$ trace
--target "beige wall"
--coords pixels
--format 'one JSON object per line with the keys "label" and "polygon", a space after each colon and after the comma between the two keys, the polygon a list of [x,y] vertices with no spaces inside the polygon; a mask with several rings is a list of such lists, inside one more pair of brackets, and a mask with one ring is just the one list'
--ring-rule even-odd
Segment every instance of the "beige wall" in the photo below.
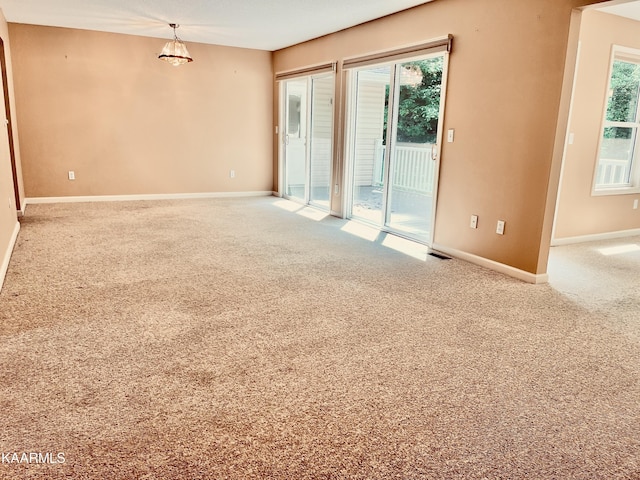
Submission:
{"label": "beige wall", "polygon": [[[9,24],[13,51],[14,75],[26,197],[270,191],[272,186],[272,73],[271,52],[187,43],[195,62],[177,68],[156,59],[164,40],[80,30],[15,24]],[[75,171],[76,181],[68,181],[68,170]],[[237,176],[231,180],[229,173],[233,168]]]}
{"label": "beige wall", "polygon": [[[455,128],[455,142],[443,144],[435,234],[435,244],[511,266],[535,274],[545,273],[550,231],[544,218],[549,209],[547,198],[562,92],[564,67],[573,7],[595,2],[563,0],[510,1],[505,0],[439,0],[416,8],[274,53],[274,72],[282,71],[420,42],[449,34],[455,37],[450,61],[444,129]],[[498,219],[506,221],[505,236],[495,234]],[[471,214],[479,215],[479,229],[468,228]],[[338,136],[344,128],[337,128]]]}
{"label": "beige wall", "polygon": [[640,22],[593,11],[585,11],[583,15],[580,32],[580,46],[572,113],[568,127],[574,136],[574,144],[567,145],[556,219],[555,239],[567,238],[636,229],[640,228],[640,209],[632,209],[634,200],[640,198],[640,194],[597,196],[591,194],[596,165],[607,89],[612,44],[640,49]]}
{"label": "beige wall", "polygon": [[[0,289],[4,278],[5,269],[10,255],[11,241],[17,225],[17,216],[13,176],[12,172],[7,132],[7,128],[0,128]],[[7,24],[1,10],[0,13],[0,36],[4,42],[7,67],[7,75],[9,79],[9,87],[11,87],[11,62],[10,47],[8,35]],[[6,118],[4,102],[0,100],[0,119]],[[10,88],[10,97],[13,96]]]}

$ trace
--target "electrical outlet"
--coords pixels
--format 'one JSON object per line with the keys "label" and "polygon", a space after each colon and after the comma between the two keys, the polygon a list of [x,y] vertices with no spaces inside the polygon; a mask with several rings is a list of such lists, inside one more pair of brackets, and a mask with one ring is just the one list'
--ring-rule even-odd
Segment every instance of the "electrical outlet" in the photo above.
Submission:
{"label": "electrical outlet", "polygon": [[500,235],[503,235],[504,233],[505,225],[505,221],[499,220],[498,220],[497,224],[496,233]]}
{"label": "electrical outlet", "polygon": [[477,229],[478,223],[478,216],[476,215],[472,215],[471,217],[470,224],[470,228],[475,229]]}
{"label": "electrical outlet", "polygon": [[73,171],[68,171],[68,179],[71,180],[75,180],[75,172]]}

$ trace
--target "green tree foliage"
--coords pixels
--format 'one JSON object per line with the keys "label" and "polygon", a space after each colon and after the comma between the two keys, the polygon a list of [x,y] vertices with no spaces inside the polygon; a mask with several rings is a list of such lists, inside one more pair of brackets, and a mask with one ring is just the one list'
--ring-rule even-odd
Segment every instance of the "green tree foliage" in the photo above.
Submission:
{"label": "green tree foliage", "polygon": [[[406,84],[401,83],[398,108],[399,112],[397,136],[397,142],[418,143],[435,143],[439,113],[443,64],[443,56],[430,59],[406,63],[401,67],[414,66],[418,67],[422,74],[422,82],[416,85]],[[385,134],[386,130],[388,111],[388,86],[387,89],[387,103],[385,107]]]}
{"label": "green tree foliage", "polygon": [[401,85],[400,92],[398,130],[397,140],[401,142],[422,143],[435,143],[439,113],[443,64],[443,56],[411,63],[420,69],[423,77],[421,83],[415,86],[409,85]]}
{"label": "green tree foliage", "polygon": [[[632,63],[616,60],[613,65],[610,86],[610,94],[607,107],[607,120],[614,122],[635,122],[638,106],[638,96],[640,84],[640,65]],[[605,138],[628,138],[631,132],[631,128],[621,127],[607,127],[605,130]]]}

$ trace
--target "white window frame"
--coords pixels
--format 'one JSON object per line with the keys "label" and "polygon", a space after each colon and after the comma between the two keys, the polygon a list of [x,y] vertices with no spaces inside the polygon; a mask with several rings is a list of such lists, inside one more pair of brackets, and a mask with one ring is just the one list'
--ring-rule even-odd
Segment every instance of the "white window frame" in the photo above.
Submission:
{"label": "white window frame", "polygon": [[[602,121],[599,132],[599,137],[592,188],[592,195],[597,196],[610,195],[631,194],[640,193],[640,97],[638,100],[635,121],[631,122],[616,122],[607,120],[607,112],[609,101],[609,94],[614,63],[616,60],[640,64],[640,50],[613,44],[611,54],[604,103]],[[633,138],[633,152],[631,158],[631,169],[629,179],[629,183],[625,184],[601,185],[597,185],[598,175],[601,160],[600,155],[604,138],[604,130],[608,127],[626,127],[635,129],[635,134]]]}

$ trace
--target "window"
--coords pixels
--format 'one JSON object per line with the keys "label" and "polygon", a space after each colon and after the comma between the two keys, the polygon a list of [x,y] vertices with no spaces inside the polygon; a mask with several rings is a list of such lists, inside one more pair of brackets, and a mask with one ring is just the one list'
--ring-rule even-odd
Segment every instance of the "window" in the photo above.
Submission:
{"label": "window", "polygon": [[630,190],[635,191],[640,187],[640,160],[638,150],[640,122],[639,114],[640,76],[640,51],[615,46],[613,51],[606,105],[599,150],[595,182],[595,191],[601,193],[630,193]]}

